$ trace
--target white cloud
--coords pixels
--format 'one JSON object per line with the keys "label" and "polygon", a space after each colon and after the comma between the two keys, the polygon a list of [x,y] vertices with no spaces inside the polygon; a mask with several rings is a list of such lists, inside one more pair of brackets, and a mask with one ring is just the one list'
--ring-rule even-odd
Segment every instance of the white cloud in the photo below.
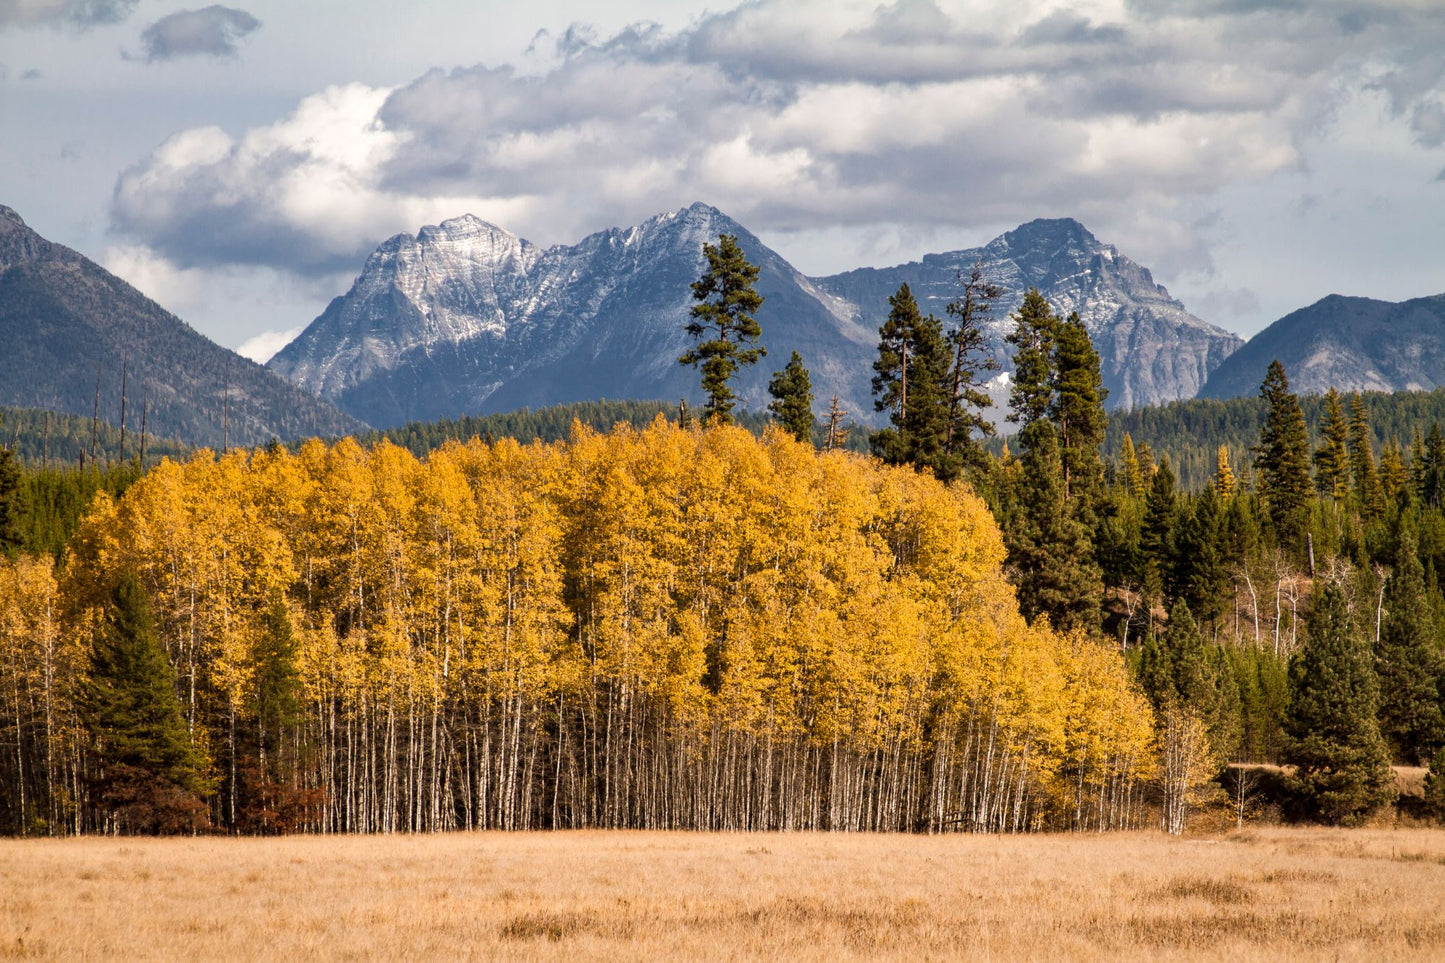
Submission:
{"label": "white cloud", "polygon": [[100,24],[113,23],[125,19],[134,7],[136,0],[0,0],[0,27],[17,26],[54,25],[66,24],[82,28]]}
{"label": "white cloud", "polygon": [[1260,182],[1306,168],[1342,104],[1358,102],[1362,89],[1381,89],[1394,123],[1422,151],[1445,141],[1439,105],[1445,93],[1445,20],[1413,0],[1329,0],[1309,5],[1238,0],[1049,0],[991,5],[905,0],[880,7],[876,0],[756,0],[671,34],[647,25],[599,39],[574,29],[557,41],[557,56],[527,75],[505,66],[434,70],[399,88],[337,87],[304,99],[289,118],[233,136],[209,128],[180,133],[120,177],[111,214],[116,228],[182,267],[246,263],[313,275],[358,268],[367,251],[388,234],[469,211],[543,242],[561,241],[696,200],[717,204],[758,230],[927,233],[1072,213],[1113,237],[1150,237],[1165,245],[1153,255],[1178,267],[1208,268],[1208,252],[1195,225],[1201,203],[1232,184]]}
{"label": "white cloud", "polygon": [[304,327],[296,327],[283,331],[265,331],[246,340],[235,349],[237,353],[260,364],[265,364],[272,357],[293,340],[303,331]]}

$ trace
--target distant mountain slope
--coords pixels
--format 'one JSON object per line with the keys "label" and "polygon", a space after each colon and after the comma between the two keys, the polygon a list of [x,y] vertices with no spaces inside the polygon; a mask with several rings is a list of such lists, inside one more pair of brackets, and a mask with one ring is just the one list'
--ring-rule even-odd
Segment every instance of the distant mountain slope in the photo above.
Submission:
{"label": "distant mountain slope", "polygon": [[984,247],[926,256],[920,261],[883,269],[861,269],[817,280],[818,288],[846,302],[858,323],[887,316],[887,298],[907,281],[923,310],[944,318],[947,304],[958,296],[958,274],[967,274],[981,258],[984,276],[1005,288],[1005,296],[992,312],[1000,361],[1007,361],[1002,338],[1012,327],[1007,315],[1019,306],[1027,289],[1036,286],[1062,316],[1076,310],[1084,321],[1101,356],[1101,366],[1110,408],[1127,408],[1193,397],[1212,370],[1244,343],[1239,337],[1196,318],[1154,281],[1149,271],[1104,243],[1073,219],[1034,220],[998,237]]}
{"label": "distant mountain slope", "polygon": [[872,330],[830,312],[804,276],[740,225],[712,207],[696,205],[633,227],[595,233],[576,245],[544,249],[468,215],[388,240],[376,250],[351,288],[267,364],[270,369],[376,426],[608,398],[700,400],[698,374],[676,362],[690,342],[682,328],[692,303],[690,286],[704,268],[702,245],[725,233],[736,235],[751,262],[761,267],[757,288],[766,300],[758,315],[769,356],[739,375],[737,390],[745,406],[760,410],[767,402],[766,383],[795,349],[807,360],[820,403],[835,390],[852,412],[870,411],[869,378],[876,337]]}
{"label": "distant mountain slope", "polygon": [[1201,392],[1201,397],[1226,398],[1256,393],[1270,362],[1278,358],[1287,371],[1293,391],[1305,394],[1321,394],[1333,386],[1342,391],[1413,391],[1445,386],[1445,294],[1396,303],[1358,297],[1332,295],[1279,319],[1249,341],[1213,373]]}
{"label": "distant mountain slope", "polygon": [[986,272],[1010,289],[995,318],[999,335],[1008,328],[1006,317],[1029,286],[1039,286],[1063,312],[1079,310],[1096,334],[1114,407],[1192,396],[1212,368],[1240,343],[1239,339],[1190,315],[1137,265],[1102,244],[1074,221],[1037,221],[1001,237],[982,250],[930,256],[919,263],[813,279],[804,276],[741,225],[713,207],[698,203],[631,228],[599,232],[574,245],[543,249],[470,215],[389,239],[372,254],[353,286],[268,364],[272,370],[376,426],[605,398],[700,400],[698,375],[675,361],[689,343],[683,329],[692,302],[690,285],[703,270],[702,244],[732,233],[761,272],[757,287],[766,300],[758,315],[769,357],[739,377],[738,392],[746,406],[759,411],[767,402],[766,383],[796,349],[811,370],[818,408],[835,392],[853,417],[875,422],[870,385],[879,325],[887,313],[887,299],[904,280],[914,284],[925,308],[940,314],[957,292],[956,275],[983,253]]}
{"label": "distant mountain slope", "polygon": [[7,354],[0,370],[0,404],[48,409],[90,416],[100,373],[100,417],[111,424],[120,424],[122,369],[126,368],[127,426],[138,434],[144,405],[147,433],[201,445],[220,446],[229,406],[229,441],[237,445],[260,444],[271,438],[346,434],[365,427],[311,395],[294,388],[253,363],[211,342],[126,283],[74,251],[37,235],[12,209],[0,205],[0,340]]}

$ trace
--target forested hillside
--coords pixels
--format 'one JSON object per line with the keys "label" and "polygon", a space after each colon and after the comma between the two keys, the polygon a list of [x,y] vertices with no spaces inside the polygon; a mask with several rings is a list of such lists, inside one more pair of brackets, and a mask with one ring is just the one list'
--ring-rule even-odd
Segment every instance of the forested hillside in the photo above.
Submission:
{"label": "forested hillside", "polygon": [[[1255,444],[1267,413],[1264,401],[1258,394],[1225,400],[1197,399],[1110,413],[1104,451],[1111,459],[1120,457],[1124,435],[1130,435],[1134,446],[1148,445],[1157,456],[1168,457],[1181,488],[1196,492],[1213,476],[1219,446],[1226,447],[1232,464],[1247,469],[1252,459],[1249,449]],[[1365,407],[1373,444],[1378,452],[1392,439],[1408,443],[1416,429],[1427,432],[1431,424],[1445,424],[1445,388],[1426,392],[1366,392],[1358,394]],[[1325,411],[1325,395],[1302,395],[1299,400],[1311,434],[1319,434]],[[1262,369],[1256,376],[1262,382],[1265,373]]]}

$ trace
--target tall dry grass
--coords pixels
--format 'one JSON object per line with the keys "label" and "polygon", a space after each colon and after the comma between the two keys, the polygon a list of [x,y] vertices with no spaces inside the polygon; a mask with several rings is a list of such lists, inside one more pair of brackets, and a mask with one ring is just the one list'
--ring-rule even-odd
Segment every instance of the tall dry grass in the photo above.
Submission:
{"label": "tall dry grass", "polygon": [[54,959],[600,959],[683,958],[866,959],[1329,959],[1440,958],[1445,955],[1445,831],[1264,829],[1211,838],[1170,838],[1157,834],[1013,837],[834,835],[714,835],[637,832],[169,840],[83,839],[0,842],[0,957]]}

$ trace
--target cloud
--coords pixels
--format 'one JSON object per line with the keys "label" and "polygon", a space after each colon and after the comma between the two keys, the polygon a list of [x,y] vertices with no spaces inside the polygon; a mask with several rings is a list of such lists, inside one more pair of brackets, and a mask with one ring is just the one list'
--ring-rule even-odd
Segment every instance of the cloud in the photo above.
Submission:
{"label": "cloud", "polygon": [[201,9],[177,11],[162,18],[145,29],[141,36],[147,62],[167,61],[179,57],[198,56],[235,57],[238,53],[238,41],[260,27],[260,21],[245,10],[217,5],[213,5]]}
{"label": "cloud", "polygon": [[233,136],[207,129],[184,131],[120,177],[111,216],[116,229],[183,265],[242,262],[313,274],[357,266],[386,234],[469,211],[543,242],[562,241],[697,200],[713,202],[760,231],[963,229],[1067,213],[1118,236],[1157,238],[1159,263],[1207,268],[1208,251],[1185,206],[1225,188],[1302,170],[1343,102],[1376,88],[1422,147],[1435,143],[1445,88],[1445,23],[1421,0],[1321,0],[1314,2],[1047,0],[980,6],[942,0],[755,0],[673,32],[643,23],[604,38],[581,26],[532,41],[555,46],[555,58],[534,72],[484,65],[428,73],[392,90],[347,86],[308,97],[289,118]]}
{"label": "cloud", "polygon": [[7,27],[54,26],[66,25],[83,29],[94,26],[122,21],[130,14],[137,0],[0,0],[0,30]]}
{"label": "cloud", "polygon": [[266,331],[256,335],[243,342],[235,349],[236,353],[263,365],[272,357],[293,340],[303,331],[305,327],[296,327],[283,331]]}

